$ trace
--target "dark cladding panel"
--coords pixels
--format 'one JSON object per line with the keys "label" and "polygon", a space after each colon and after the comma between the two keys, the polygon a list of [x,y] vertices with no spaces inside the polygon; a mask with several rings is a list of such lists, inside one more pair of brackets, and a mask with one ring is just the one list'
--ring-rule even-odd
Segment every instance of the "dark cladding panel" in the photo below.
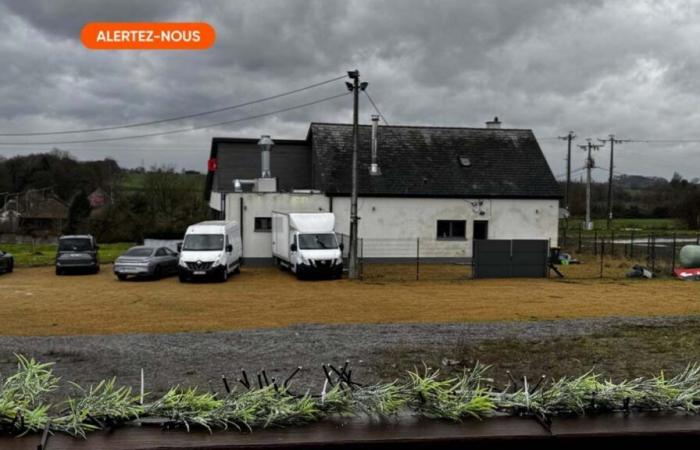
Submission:
{"label": "dark cladding panel", "polygon": [[546,277],[548,270],[547,262],[549,247],[549,241],[545,240],[475,240],[474,245],[474,278],[541,277]]}
{"label": "dark cladding panel", "polygon": [[[233,191],[233,179],[252,179],[259,178],[261,174],[261,154],[260,149],[255,142],[219,142],[217,154],[217,169],[214,179],[213,191],[228,192]],[[311,189],[311,154],[309,146],[303,142],[291,144],[276,142],[271,151],[271,168],[272,176],[278,179],[278,190],[283,191],[290,191],[294,189]]]}

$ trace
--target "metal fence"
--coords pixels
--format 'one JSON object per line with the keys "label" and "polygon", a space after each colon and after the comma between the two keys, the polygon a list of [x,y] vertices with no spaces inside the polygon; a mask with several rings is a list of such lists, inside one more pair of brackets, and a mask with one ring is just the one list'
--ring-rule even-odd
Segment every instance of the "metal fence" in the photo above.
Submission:
{"label": "metal fence", "polygon": [[583,264],[562,268],[564,275],[571,278],[590,278],[594,277],[605,278],[625,277],[635,264],[645,267],[657,276],[669,276],[673,274],[673,270],[679,267],[679,254],[684,245],[700,245],[700,234],[692,233],[625,231],[596,231],[588,232],[578,231],[574,232],[561,230],[559,235],[561,249],[579,259]]}
{"label": "metal fence", "polygon": [[454,240],[442,240],[422,238],[404,238],[382,239],[360,238],[358,242],[358,249],[360,265],[360,276],[362,280],[378,282],[385,281],[443,280],[461,280],[471,278],[471,242]]}

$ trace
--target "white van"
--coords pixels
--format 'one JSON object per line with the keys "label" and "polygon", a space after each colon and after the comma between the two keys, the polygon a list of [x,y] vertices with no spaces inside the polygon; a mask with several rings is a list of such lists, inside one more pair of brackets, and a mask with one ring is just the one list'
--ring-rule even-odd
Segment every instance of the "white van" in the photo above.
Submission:
{"label": "white van", "polygon": [[226,281],[231,273],[239,273],[241,261],[241,239],[239,223],[232,221],[205,221],[188,227],[180,248],[180,253],[178,265],[180,282],[186,282],[195,277],[206,277],[215,278],[221,281]]}
{"label": "white van", "polygon": [[288,268],[300,278],[307,276],[327,276],[340,279],[343,270],[342,245],[338,243],[337,237],[334,231],[335,217],[333,213],[292,213],[272,212],[272,253],[276,264]]}

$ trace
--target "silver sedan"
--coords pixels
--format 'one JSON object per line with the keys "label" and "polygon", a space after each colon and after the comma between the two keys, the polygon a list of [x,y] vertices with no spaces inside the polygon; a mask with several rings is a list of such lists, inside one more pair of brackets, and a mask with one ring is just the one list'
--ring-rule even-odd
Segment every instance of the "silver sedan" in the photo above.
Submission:
{"label": "silver sedan", "polygon": [[141,277],[148,277],[157,279],[169,275],[177,274],[179,254],[166,247],[153,247],[137,246],[130,249],[116,259],[113,266],[113,270],[119,280],[124,281],[130,276]]}

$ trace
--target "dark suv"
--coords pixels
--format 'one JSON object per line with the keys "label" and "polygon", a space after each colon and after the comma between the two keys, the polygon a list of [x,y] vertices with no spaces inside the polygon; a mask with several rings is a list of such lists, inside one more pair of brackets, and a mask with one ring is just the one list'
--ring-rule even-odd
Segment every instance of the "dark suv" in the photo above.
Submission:
{"label": "dark suv", "polygon": [[56,275],[62,275],[68,272],[86,272],[95,274],[99,272],[98,247],[93,236],[89,235],[67,235],[59,238],[55,269],[56,269]]}

